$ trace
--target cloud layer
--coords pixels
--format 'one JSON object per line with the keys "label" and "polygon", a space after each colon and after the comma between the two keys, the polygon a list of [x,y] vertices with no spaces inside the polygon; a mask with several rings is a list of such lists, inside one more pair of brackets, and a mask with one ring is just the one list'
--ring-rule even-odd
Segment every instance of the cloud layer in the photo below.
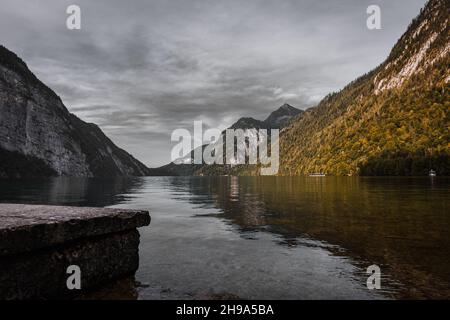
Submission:
{"label": "cloud layer", "polygon": [[[193,120],[203,120],[206,126],[224,128],[230,125],[241,116],[252,116],[261,119],[285,102],[304,109],[313,105],[329,92],[338,90],[350,81],[381,63],[413,17],[417,15],[425,0],[374,1],[354,0],[282,0],[278,1],[260,0],[153,0],[115,1],[107,0],[77,0],[82,12],[82,29],[78,31],[66,30],[66,7],[73,1],[49,0],[3,0],[0,15],[0,38],[2,43],[22,57],[37,76],[57,92],[70,110],[86,121],[97,123],[116,143],[150,166],[157,166],[169,162],[171,146],[170,134],[174,129],[182,127],[193,130]],[[369,31],[366,27],[366,8],[371,4],[378,4],[382,11],[382,30]]]}

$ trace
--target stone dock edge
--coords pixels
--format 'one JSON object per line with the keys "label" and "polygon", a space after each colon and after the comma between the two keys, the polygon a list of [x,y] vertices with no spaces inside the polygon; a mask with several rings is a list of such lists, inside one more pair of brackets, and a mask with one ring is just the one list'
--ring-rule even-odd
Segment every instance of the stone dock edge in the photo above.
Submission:
{"label": "stone dock edge", "polygon": [[[132,275],[136,272],[139,264],[139,233],[137,228],[149,225],[151,219],[148,211],[124,209],[14,204],[0,204],[0,300],[70,298],[117,279]],[[69,266],[79,267],[81,289],[69,289],[67,281],[71,274],[67,272]]]}

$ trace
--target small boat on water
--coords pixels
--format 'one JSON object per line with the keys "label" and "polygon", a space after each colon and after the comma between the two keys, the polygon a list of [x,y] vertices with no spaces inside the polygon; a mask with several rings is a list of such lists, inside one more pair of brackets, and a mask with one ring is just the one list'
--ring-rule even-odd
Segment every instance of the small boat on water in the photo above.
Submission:
{"label": "small boat on water", "polygon": [[429,171],[429,176],[431,177],[435,177],[436,175],[436,171],[432,169]]}
{"label": "small boat on water", "polygon": [[308,175],[311,177],[324,177],[327,175],[324,173],[312,173]]}

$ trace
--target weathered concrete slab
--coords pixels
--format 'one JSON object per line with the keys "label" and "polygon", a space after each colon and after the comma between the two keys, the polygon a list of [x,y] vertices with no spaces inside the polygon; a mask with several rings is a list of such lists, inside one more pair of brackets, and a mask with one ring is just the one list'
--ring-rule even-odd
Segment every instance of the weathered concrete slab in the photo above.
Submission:
{"label": "weathered concrete slab", "polygon": [[105,208],[94,208],[13,204],[0,204],[0,256],[21,253],[66,243],[78,239],[96,236],[134,229],[151,223],[148,211]]}
{"label": "weathered concrete slab", "polygon": [[[134,274],[139,264],[139,233],[136,228],[150,224],[150,217],[148,211],[101,208],[70,207],[12,204],[0,204],[0,299],[36,299],[63,298],[85,293],[94,288],[116,279]],[[81,290],[70,290],[67,285],[67,268],[74,265],[81,270]]]}

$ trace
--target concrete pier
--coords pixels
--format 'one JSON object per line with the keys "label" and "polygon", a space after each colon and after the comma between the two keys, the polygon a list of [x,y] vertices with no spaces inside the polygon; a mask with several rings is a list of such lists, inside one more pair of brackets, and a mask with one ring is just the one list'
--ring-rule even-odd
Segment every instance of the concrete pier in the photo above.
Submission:
{"label": "concrete pier", "polygon": [[[138,267],[139,259],[138,251],[139,241],[138,227],[149,225],[150,217],[147,211],[104,208],[69,207],[14,204],[0,204],[0,299],[42,299],[71,297],[119,278],[134,274]],[[67,279],[72,275],[66,270],[71,264],[80,268],[81,290],[68,288]]]}

